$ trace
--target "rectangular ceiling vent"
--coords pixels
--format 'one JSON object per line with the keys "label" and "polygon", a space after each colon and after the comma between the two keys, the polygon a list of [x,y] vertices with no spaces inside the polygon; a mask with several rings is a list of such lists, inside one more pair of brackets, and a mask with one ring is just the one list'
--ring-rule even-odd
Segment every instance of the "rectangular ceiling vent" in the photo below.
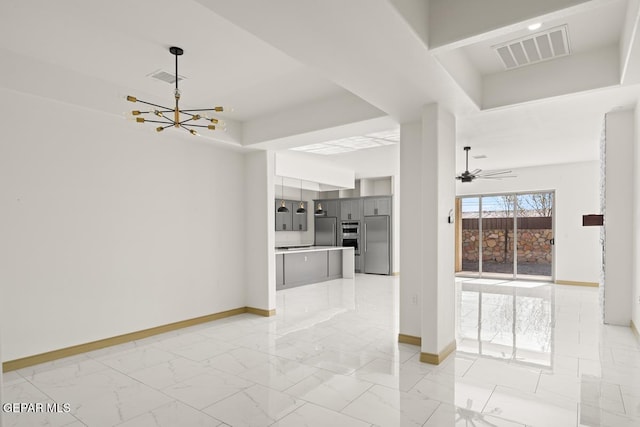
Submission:
{"label": "rectangular ceiling vent", "polygon": [[[149,77],[154,78],[167,83],[174,84],[176,80],[175,77],[175,73],[170,73],[163,70],[157,70],[147,75]],[[185,77],[180,75],[178,75],[178,81],[181,81],[185,79]]]}
{"label": "rectangular ceiling vent", "polygon": [[521,38],[493,46],[494,49],[503,63],[506,69],[512,69],[568,55],[570,54],[569,39],[568,40],[567,25],[556,27]]}

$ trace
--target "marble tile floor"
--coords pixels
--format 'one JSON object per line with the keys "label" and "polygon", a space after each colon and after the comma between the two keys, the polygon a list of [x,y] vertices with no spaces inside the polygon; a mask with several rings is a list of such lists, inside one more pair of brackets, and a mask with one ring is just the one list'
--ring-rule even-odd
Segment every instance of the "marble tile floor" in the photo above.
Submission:
{"label": "marble tile floor", "polygon": [[457,351],[438,367],[419,362],[419,347],[397,343],[399,277],[356,275],[355,279],[336,280],[277,292],[277,316],[267,318],[245,314],[4,374],[4,402],[70,403],[70,413],[4,413],[4,426],[293,426],[554,426],[640,426],[640,342],[629,328],[600,325],[597,289],[535,283],[478,279],[456,279]]}

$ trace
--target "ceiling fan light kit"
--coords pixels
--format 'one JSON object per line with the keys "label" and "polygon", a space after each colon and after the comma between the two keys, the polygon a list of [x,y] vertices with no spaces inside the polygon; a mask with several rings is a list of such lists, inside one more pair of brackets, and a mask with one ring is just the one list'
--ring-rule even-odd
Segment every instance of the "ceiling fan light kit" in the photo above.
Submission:
{"label": "ceiling fan light kit", "polygon": [[481,169],[476,169],[472,171],[469,171],[468,160],[470,148],[472,147],[466,146],[463,148],[466,154],[466,164],[465,171],[455,178],[459,180],[464,183],[469,182],[473,182],[474,179],[493,179],[512,178],[516,176],[510,175],[505,175],[513,172],[511,170],[489,171],[483,173]]}
{"label": "ceiling fan light kit", "polygon": [[[155,128],[157,132],[161,132],[165,129],[170,127],[181,128],[187,131],[193,135],[198,135],[196,128],[205,128],[209,130],[215,130],[218,124],[223,125],[218,119],[203,116],[199,113],[214,112],[224,112],[223,107],[219,106],[201,109],[180,109],[179,104],[181,93],[178,86],[179,77],[178,72],[178,57],[184,54],[183,48],[172,46],[169,50],[175,57],[175,87],[174,91],[175,107],[173,108],[163,106],[141,100],[134,96],[128,95],[126,100],[135,103],[140,103],[156,108],[148,111],[133,110],[131,114],[136,117],[136,122],[141,123],[157,123],[162,125]],[[202,119],[212,123],[205,125],[193,123]],[[149,114],[154,120],[144,117]]]}

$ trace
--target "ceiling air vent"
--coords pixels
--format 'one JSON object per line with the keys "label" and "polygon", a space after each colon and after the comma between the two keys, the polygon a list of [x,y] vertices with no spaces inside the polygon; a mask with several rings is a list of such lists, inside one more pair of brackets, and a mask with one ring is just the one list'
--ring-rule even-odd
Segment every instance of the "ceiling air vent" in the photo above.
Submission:
{"label": "ceiling air vent", "polygon": [[567,26],[563,25],[530,35],[526,37],[514,40],[494,46],[493,47],[502,61],[506,69],[511,69],[571,54],[570,53]]}
{"label": "ceiling air vent", "polygon": [[[151,77],[162,81],[167,83],[174,84],[176,80],[176,75],[162,70],[158,70],[146,75],[149,77]],[[186,78],[184,76],[178,75],[178,81],[182,81]]]}

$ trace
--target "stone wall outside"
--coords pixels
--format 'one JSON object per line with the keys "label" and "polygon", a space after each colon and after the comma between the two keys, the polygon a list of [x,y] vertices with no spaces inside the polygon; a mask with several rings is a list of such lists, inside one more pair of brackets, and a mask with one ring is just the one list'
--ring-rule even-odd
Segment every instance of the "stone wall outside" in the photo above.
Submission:
{"label": "stone wall outside", "polygon": [[[553,239],[552,229],[523,229],[518,231],[518,262],[528,262],[542,264],[551,264],[551,250],[550,239]],[[513,239],[513,230],[495,229],[490,230],[483,230],[483,261],[508,262],[513,260],[513,256],[511,251]],[[464,261],[478,261],[479,254],[478,251],[478,230],[470,229],[462,229],[462,256]],[[509,250],[505,251],[505,230],[507,240],[506,245]]]}

